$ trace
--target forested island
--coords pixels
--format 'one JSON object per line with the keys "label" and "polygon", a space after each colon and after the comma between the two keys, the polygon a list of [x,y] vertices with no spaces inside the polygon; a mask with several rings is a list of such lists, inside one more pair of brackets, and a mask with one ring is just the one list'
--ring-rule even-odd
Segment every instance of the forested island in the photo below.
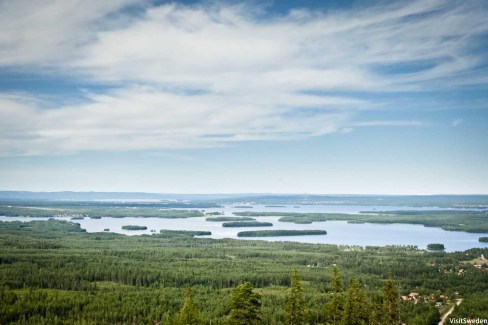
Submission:
{"label": "forested island", "polygon": [[432,243],[427,245],[427,249],[430,250],[441,251],[445,249],[445,246],[443,244],[437,243]]}
{"label": "forested island", "polygon": [[125,225],[121,227],[123,230],[147,230],[147,226],[131,225]]}
{"label": "forested island", "polygon": [[185,237],[204,236],[208,236],[212,234],[210,231],[199,231],[179,230],[170,230],[162,229],[157,236],[159,237],[170,238],[179,237],[181,236]]}
{"label": "forested island", "polygon": [[223,216],[219,217],[210,217],[206,218],[206,221],[213,222],[217,222],[236,221],[253,221],[256,219],[249,217],[240,217],[226,216]]}
{"label": "forested island", "polygon": [[257,230],[255,231],[242,231],[237,234],[238,237],[267,237],[288,236],[293,236],[316,235],[326,235],[328,231],[322,230]]}
{"label": "forested island", "polygon": [[234,221],[232,222],[226,222],[221,225],[224,227],[269,227],[273,226],[273,224],[269,222],[251,221]]}

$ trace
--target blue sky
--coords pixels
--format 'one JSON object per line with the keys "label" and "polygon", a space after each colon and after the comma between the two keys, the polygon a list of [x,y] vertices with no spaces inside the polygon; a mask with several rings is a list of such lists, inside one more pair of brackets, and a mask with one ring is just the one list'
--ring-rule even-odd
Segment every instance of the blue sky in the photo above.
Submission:
{"label": "blue sky", "polygon": [[133,191],[187,193],[264,193],[397,194],[488,193],[488,4],[484,1],[274,1],[182,2],[119,0],[95,1],[0,1],[0,190],[74,191]]}

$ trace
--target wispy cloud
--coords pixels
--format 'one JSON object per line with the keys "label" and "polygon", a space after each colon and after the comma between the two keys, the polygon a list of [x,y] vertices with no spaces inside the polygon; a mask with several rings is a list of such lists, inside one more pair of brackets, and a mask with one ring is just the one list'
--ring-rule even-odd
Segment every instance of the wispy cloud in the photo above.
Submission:
{"label": "wispy cloud", "polygon": [[78,57],[78,51],[95,41],[97,33],[101,30],[121,24],[125,20],[115,13],[130,5],[141,1],[135,0],[117,0],[95,1],[71,0],[67,1],[35,0],[21,1],[5,0],[0,2],[0,66],[30,67],[34,66],[55,69],[62,69],[61,66],[69,64]]}
{"label": "wispy cloud", "polygon": [[[24,99],[20,101],[13,100],[10,96],[0,96],[0,147],[3,155],[22,154],[66,153],[87,150],[138,150],[166,148],[210,147],[239,141],[260,140],[280,140],[297,138],[336,132],[339,125],[344,124],[347,114],[337,108],[344,104],[340,99],[323,97],[310,99],[306,96],[277,98],[271,106],[267,100],[238,99],[234,102],[231,97],[212,94],[204,94],[189,96],[159,91],[152,88],[139,86],[121,89],[106,94],[87,94],[89,102],[83,104],[50,109],[42,109],[40,104],[33,100]],[[289,102],[318,105],[331,106],[318,114],[312,114],[294,107],[290,108]],[[228,135],[223,137],[218,134]]]}
{"label": "wispy cloud", "polygon": [[1,135],[0,152],[5,155],[78,152],[84,150],[125,150],[219,146],[238,141],[294,139],[344,131],[359,126],[414,126],[426,124],[413,119],[402,121],[361,121],[361,111],[377,109],[384,101],[363,95],[373,93],[448,90],[461,84],[488,84],[481,68],[486,62],[485,56],[476,49],[476,40],[488,32],[488,7],[484,1],[463,2],[438,0],[397,2],[387,5],[335,12],[313,12],[303,9],[279,15],[247,5],[184,5],[174,4],[154,5],[149,2],[143,8],[138,1],[44,1],[5,1],[0,3],[0,67],[79,79],[98,85],[111,85],[111,91],[86,92],[80,105],[63,105],[36,101],[31,94],[0,94]]}
{"label": "wispy cloud", "polygon": [[349,125],[356,127],[363,126],[427,126],[429,123],[421,121],[413,120],[383,120],[381,121],[370,121],[354,122]]}

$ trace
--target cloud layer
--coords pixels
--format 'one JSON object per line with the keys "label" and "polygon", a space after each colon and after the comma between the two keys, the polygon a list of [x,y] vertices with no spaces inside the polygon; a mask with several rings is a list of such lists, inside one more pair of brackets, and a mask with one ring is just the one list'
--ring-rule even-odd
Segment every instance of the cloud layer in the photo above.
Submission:
{"label": "cloud layer", "polygon": [[386,5],[327,12],[298,9],[279,15],[266,8],[257,8],[245,3],[237,5],[193,5],[167,4],[156,6],[135,1],[44,1],[0,1],[0,68],[12,71],[79,80],[92,85],[92,91],[80,90],[81,102],[69,105],[23,92],[0,93],[0,154],[5,155],[33,155],[51,153],[69,153],[90,150],[133,150],[221,146],[232,142],[258,140],[287,140],[350,131],[353,127],[392,125],[424,125],[418,121],[362,121],[363,111],[392,108],[378,94],[396,92],[448,91],[464,86],[487,86],[486,58],[479,45],[488,32],[488,7],[484,1],[405,1]]}

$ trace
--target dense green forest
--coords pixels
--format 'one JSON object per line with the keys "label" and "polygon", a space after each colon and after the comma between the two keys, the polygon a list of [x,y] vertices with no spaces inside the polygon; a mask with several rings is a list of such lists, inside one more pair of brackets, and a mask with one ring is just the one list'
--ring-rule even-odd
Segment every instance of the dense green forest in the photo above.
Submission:
{"label": "dense green forest", "polygon": [[[466,315],[486,318],[488,290],[486,265],[474,265],[472,261],[488,255],[488,249],[473,249],[456,253],[429,252],[411,247],[364,247],[306,244],[286,242],[244,241],[225,239],[194,238],[194,233],[164,231],[155,235],[127,236],[111,233],[87,233],[76,224],[57,220],[0,223],[0,323],[41,324],[181,324],[188,317],[196,317],[204,324],[240,324],[235,319],[256,314],[256,324],[287,324],[293,315],[303,324],[386,323],[386,317],[412,324],[435,324],[439,318],[439,311],[443,312],[459,298],[464,300],[451,317]],[[250,310],[235,310],[233,303],[237,298],[255,302]],[[413,291],[419,295],[404,300],[401,296],[410,297]],[[443,309],[434,307],[435,302],[442,302]]]}
{"label": "dense green forest", "polygon": [[331,220],[342,220],[359,222],[382,223],[400,223],[419,224],[431,227],[439,227],[445,230],[455,231],[463,231],[477,233],[488,233],[488,211],[469,211],[465,210],[457,211],[448,210],[428,211],[408,210],[410,211],[390,211],[386,212],[378,211],[364,211],[360,214],[328,213],[306,213],[284,212],[253,212],[247,211],[233,213],[238,216],[256,217],[263,216],[280,216],[279,222],[308,223]]}
{"label": "dense green forest", "polygon": [[246,231],[238,232],[237,237],[265,237],[286,236],[293,236],[316,235],[325,235],[328,233],[324,230],[258,230],[254,231]]}

